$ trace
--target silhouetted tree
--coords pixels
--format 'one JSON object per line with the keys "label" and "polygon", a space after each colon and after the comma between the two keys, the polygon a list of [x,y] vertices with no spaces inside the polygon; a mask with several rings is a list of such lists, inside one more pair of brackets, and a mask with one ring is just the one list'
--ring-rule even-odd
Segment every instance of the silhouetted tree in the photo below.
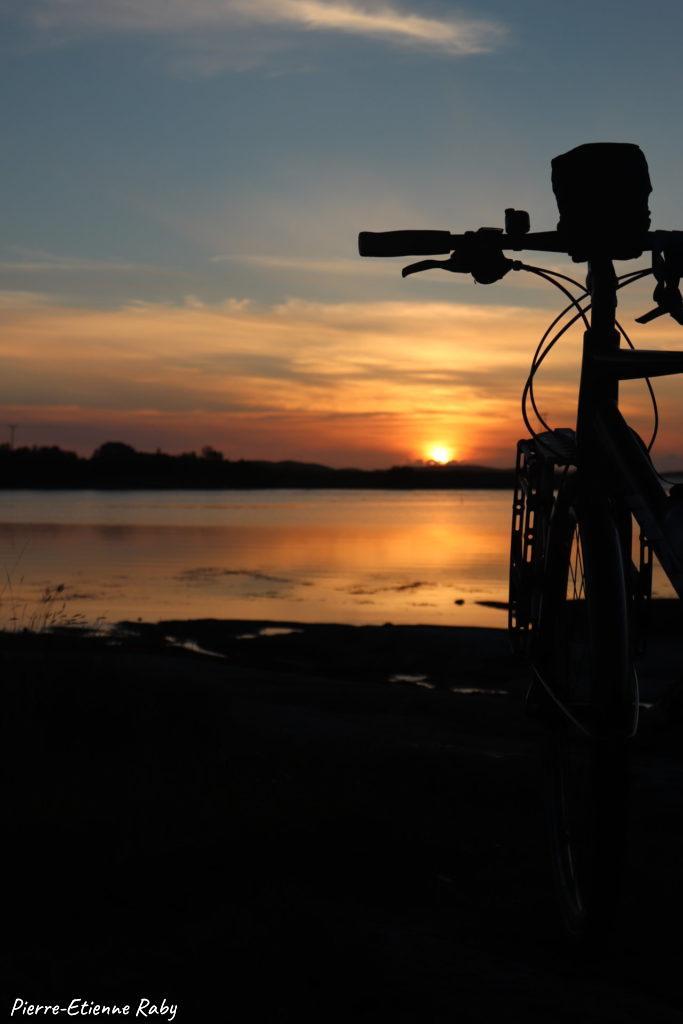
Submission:
{"label": "silhouetted tree", "polygon": [[104,443],[93,452],[92,459],[112,459],[131,458],[138,454],[136,450],[131,446],[125,443],[117,441],[112,441]]}
{"label": "silhouetted tree", "polygon": [[201,455],[203,459],[211,461],[223,461],[224,457],[223,453],[215,449],[210,445],[206,445],[201,450]]}

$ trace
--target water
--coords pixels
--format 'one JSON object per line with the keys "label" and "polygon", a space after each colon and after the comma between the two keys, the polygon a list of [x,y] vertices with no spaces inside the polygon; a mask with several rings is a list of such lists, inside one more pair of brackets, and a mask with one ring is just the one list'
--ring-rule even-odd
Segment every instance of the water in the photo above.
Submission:
{"label": "water", "polygon": [[236,618],[360,624],[405,623],[505,626],[506,612],[477,604],[481,601],[506,601],[510,494],[505,491],[400,492],[396,491],[116,491],[0,492],[0,565],[4,575],[0,613],[3,623],[38,625],[47,614],[63,619],[80,615],[91,623],[99,618],[111,623],[126,619]]}

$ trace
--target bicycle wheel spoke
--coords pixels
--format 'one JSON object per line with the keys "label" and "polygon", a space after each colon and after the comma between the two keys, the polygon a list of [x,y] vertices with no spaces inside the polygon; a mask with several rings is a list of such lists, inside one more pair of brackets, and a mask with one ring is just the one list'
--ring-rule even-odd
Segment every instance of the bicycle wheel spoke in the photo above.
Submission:
{"label": "bicycle wheel spoke", "polygon": [[618,587],[623,585],[621,559],[612,519],[590,510],[583,521],[570,499],[558,507],[556,531],[550,542],[557,554],[550,564],[548,587],[551,615],[545,626],[545,640],[554,646],[549,668],[559,698],[568,715],[551,725],[549,807],[553,843],[556,890],[565,928],[575,939],[598,933],[616,905],[619,869],[623,855],[624,817],[622,810],[626,778],[625,748],[612,740],[606,749],[597,726],[619,712],[604,703],[610,692],[600,674],[600,665],[609,664],[610,645],[620,641],[611,627],[613,620],[602,605],[591,600],[594,584],[590,573],[597,573],[605,592],[618,596]]}
{"label": "bicycle wheel spoke", "polygon": [[[580,593],[578,597],[585,596],[585,576],[583,562],[583,552],[580,543],[577,543],[577,549],[578,569],[580,581]],[[578,538],[578,530],[577,532],[577,540]]]}

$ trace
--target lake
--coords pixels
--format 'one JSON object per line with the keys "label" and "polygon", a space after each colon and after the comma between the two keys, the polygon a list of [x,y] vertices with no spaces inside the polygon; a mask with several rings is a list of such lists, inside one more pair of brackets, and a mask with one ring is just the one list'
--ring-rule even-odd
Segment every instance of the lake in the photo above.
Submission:
{"label": "lake", "polygon": [[[0,491],[0,553],[4,582],[0,590],[0,613],[3,624],[39,626],[48,613],[62,620],[76,616],[113,623],[123,619],[236,618],[363,624],[400,623],[505,626],[506,612],[479,605],[479,601],[506,601],[511,497],[508,491],[249,491]],[[656,594],[670,594],[668,582],[656,575]]]}

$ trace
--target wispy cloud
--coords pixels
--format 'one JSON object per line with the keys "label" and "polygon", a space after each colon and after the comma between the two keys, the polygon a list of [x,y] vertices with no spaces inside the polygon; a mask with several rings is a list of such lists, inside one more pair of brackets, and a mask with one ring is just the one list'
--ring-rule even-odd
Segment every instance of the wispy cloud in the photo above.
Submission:
{"label": "wispy cloud", "polygon": [[29,10],[35,24],[47,30],[107,31],[164,35],[187,33],[212,35],[215,45],[215,33],[240,27],[256,26],[310,32],[331,32],[377,40],[384,43],[437,50],[455,56],[486,53],[499,47],[505,36],[505,27],[498,22],[456,14],[428,16],[391,3],[351,0],[191,0],[101,0],[33,0]]}
{"label": "wispy cloud", "polygon": [[[334,463],[384,464],[416,457],[434,437],[452,438],[463,457],[507,461],[519,427],[519,392],[529,363],[530,341],[542,326],[544,314],[515,307],[491,307],[449,302],[384,302],[318,303],[295,299],[271,307],[240,300],[211,304],[195,300],[181,304],[137,303],[116,309],[85,309],[23,295],[0,295],[2,315],[0,406],[7,422],[49,421],[62,426],[52,437],[69,437],[65,424],[79,429],[82,447],[92,446],[125,427],[125,439],[170,447],[212,442],[231,454],[313,458]],[[544,396],[552,396],[553,411],[572,412],[578,340],[545,377]]]}
{"label": "wispy cloud", "polygon": [[91,273],[142,274],[147,273],[157,275],[176,273],[154,265],[131,262],[123,262],[98,259],[88,259],[54,254],[42,251],[25,251],[10,258],[0,259],[0,271],[30,273]]}
{"label": "wispy cloud", "polygon": [[[318,303],[295,299],[270,307],[233,299],[214,304],[191,299],[182,304],[140,302],[116,309],[90,309],[61,305],[45,295],[0,291],[3,326],[1,341],[0,413],[5,422],[42,423],[41,432],[24,437],[28,443],[76,443],[85,450],[114,435],[139,445],[185,448],[213,442],[233,457],[299,457],[339,464],[385,465],[419,456],[427,443],[440,439],[456,445],[461,458],[507,464],[521,428],[519,398],[534,340],[545,323],[546,313],[514,306],[500,307],[433,301]],[[569,425],[574,421],[581,332],[578,328],[554,352],[538,383],[538,398],[554,425]],[[679,460],[683,419],[675,380],[658,384],[665,429],[660,450],[671,464]],[[623,394],[629,421],[646,436],[651,413],[640,381]],[[675,344],[674,326],[663,325],[653,345]]]}
{"label": "wispy cloud", "polygon": [[212,257],[213,263],[235,263],[266,270],[281,270],[307,274],[357,275],[366,276],[370,273],[375,275],[395,277],[399,274],[397,266],[383,262],[367,263],[358,258],[314,259],[271,255],[249,254],[223,254]]}

